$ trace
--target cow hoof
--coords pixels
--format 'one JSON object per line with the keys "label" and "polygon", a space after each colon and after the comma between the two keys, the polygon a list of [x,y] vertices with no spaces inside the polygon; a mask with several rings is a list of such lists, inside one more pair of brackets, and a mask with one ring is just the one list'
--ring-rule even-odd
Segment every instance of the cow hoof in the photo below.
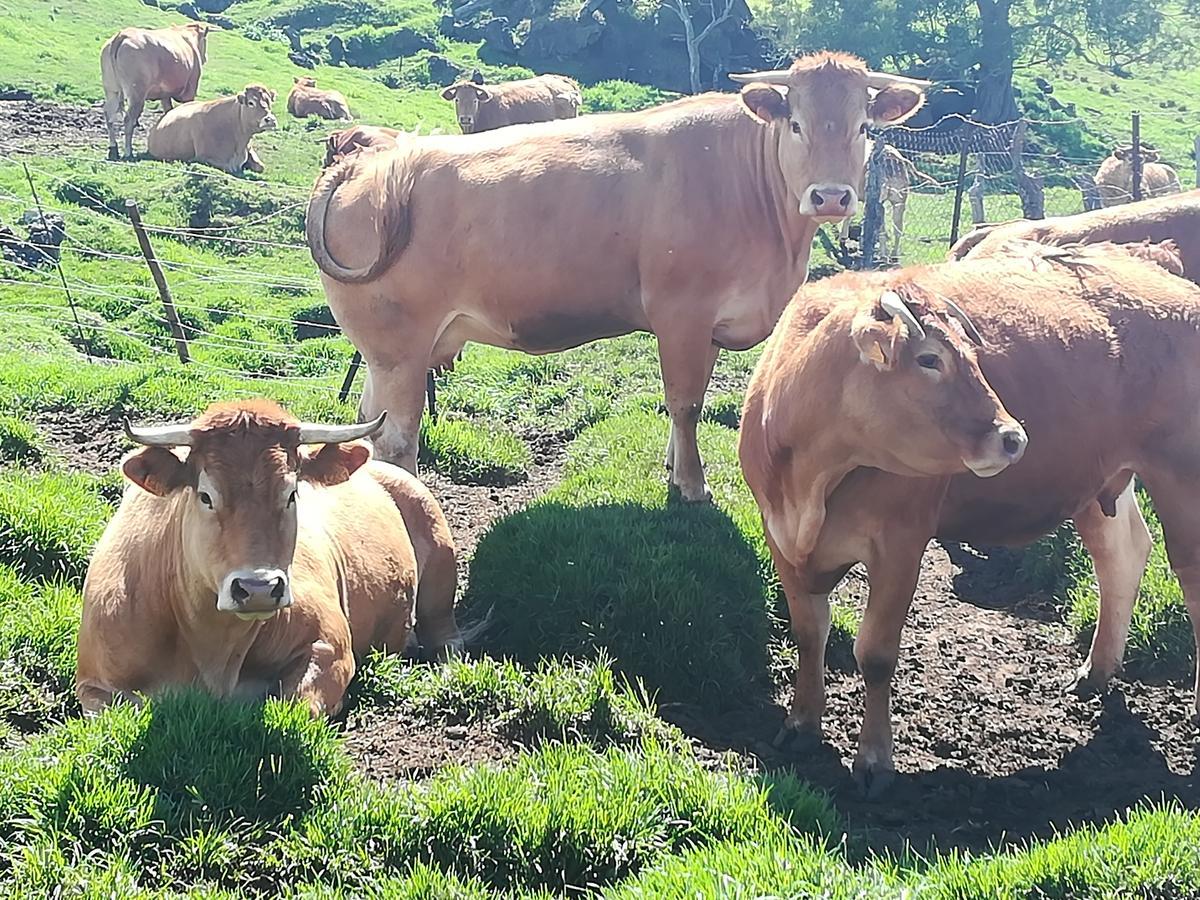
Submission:
{"label": "cow hoof", "polygon": [[877,800],[888,790],[895,780],[895,770],[889,766],[867,763],[856,759],[853,768],[853,777],[864,798],[868,800]]}
{"label": "cow hoof", "polygon": [[793,753],[810,753],[820,747],[823,742],[823,732],[820,726],[806,723],[794,722],[788,719],[780,728],[772,742],[773,746],[777,749]]}
{"label": "cow hoof", "polygon": [[120,155],[118,149],[115,147],[109,147],[107,155],[107,159],[110,161],[120,161]]}
{"label": "cow hoof", "polygon": [[1075,677],[1068,685],[1068,691],[1081,698],[1089,698],[1107,693],[1110,686],[1110,678],[1102,676],[1084,667],[1078,670]]}
{"label": "cow hoof", "polygon": [[680,502],[686,504],[698,504],[709,503],[713,500],[711,492],[705,485],[699,489],[686,489],[672,482],[668,486],[668,500],[672,502]]}

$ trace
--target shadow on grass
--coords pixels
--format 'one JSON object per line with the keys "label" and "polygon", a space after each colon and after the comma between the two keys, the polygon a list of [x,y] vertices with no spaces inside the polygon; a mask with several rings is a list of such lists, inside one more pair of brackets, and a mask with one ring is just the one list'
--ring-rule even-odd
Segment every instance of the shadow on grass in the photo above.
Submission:
{"label": "shadow on grass", "polygon": [[578,506],[545,501],[496,523],[480,541],[474,557],[464,607],[468,618],[494,607],[488,652],[514,657],[526,663],[560,655],[589,658],[605,648],[621,672],[640,679],[663,700],[681,700],[720,708],[768,699],[770,684],[768,670],[769,606],[756,553],[728,515],[714,506],[670,504],[666,509],[623,503]]}

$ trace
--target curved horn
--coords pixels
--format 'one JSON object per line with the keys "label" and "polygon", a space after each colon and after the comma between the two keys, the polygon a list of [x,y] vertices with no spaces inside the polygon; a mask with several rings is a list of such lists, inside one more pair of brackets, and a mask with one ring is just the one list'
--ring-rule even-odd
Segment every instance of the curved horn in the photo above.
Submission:
{"label": "curved horn", "polygon": [[868,71],[867,76],[868,87],[875,88],[881,90],[893,84],[907,85],[913,87],[928,88],[933,85],[933,81],[918,79],[887,73]]}
{"label": "curved horn", "polygon": [[191,446],[191,423],[141,427],[133,427],[126,418],[123,423],[125,435],[132,441],[145,446],[170,447]]}
{"label": "curved horn", "polygon": [[347,442],[372,435],[382,426],[387,414],[385,409],[376,419],[369,422],[346,425],[326,425],[307,423],[301,423],[299,442],[303,444],[322,444]]}
{"label": "curved horn", "polygon": [[893,316],[898,317],[904,322],[908,329],[911,337],[915,336],[919,339],[923,339],[927,336],[925,330],[910,309],[899,295],[888,290],[880,296],[880,304],[884,311]]}
{"label": "curved horn", "polygon": [[978,346],[983,346],[984,342],[980,333],[974,324],[963,310],[953,301],[949,298],[941,295],[940,298],[947,308],[950,314],[960,322],[969,338]]}
{"label": "curved horn", "polygon": [[762,83],[780,85],[789,85],[790,70],[784,69],[739,74],[729,73],[727,77],[734,82],[742,84],[758,82]]}

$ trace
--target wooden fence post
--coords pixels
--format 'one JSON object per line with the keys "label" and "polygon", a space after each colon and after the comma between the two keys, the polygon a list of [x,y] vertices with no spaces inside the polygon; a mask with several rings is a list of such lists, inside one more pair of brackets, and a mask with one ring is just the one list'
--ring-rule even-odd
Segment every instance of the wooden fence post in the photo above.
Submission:
{"label": "wooden fence post", "polygon": [[1027,121],[1023,120],[1017,124],[1010,149],[1011,165],[1018,193],[1022,202],[1023,216],[1027,219],[1043,219],[1045,215],[1044,180],[1041,176],[1031,176],[1024,171],[1022,155],[1024,142],[1028,126]]}
{"label": "wooden fence post", "polygon": [[1074,182],[1081,192],[1083,200],[1084,211],[1090,211],[1102,208],[1102,202],[1097,184],[1092,174],[1083,173],[1073,177]]}
{"label": "wooden fence post", "polygon": [[[978,225],[986,221],[986,217],[984,204],[985,182],[982,172],[976,171],[972,185],[967,192],[971,207],[973,225]],[[982,164],[977,157],[977,164]]]}
{"label": "wooden fence post", "polygon": [[[361,351],[355,350],[338,395],[339,402],[345,402],[348,396],[362,361]],[[427,373],[426,388],[427,404],[431,419],[437,420],[436,399],[436,385],[433,369],[428,369]]]}
{"label": "wooden fence post", "polygon": [[167,321],[171,329],[180,361],[185,364],[189,362],[189,351],[186,336],[181,325],[163,272],[144,229],[136,201],[128,198],[125,203],[126,210],[162,301]]}
{"label": "wooden fence post", "polygon": [[964,192],[968,152],[968,140],[964,137],[960,137],[960,148],[955,191],[950,239],[949,243],[951,247],[957,242],[959,236],[961,224],[962,201]]}
{"label": "wooden fence post", "polygon": [[1193,157],[1196,170],[1196,187],[1200,189],[1200,134],[1198,134],[1194,140],[1194,152]]}
{"label": "wooden fence post", "polygon": [[1140,112],[1136,110],[1132,114],[1132,120],[1131,124],[1132,130],[1132,198],[1135,202],[1143,199],[1142,188],[1143,165],[1140,136]]}
{"label": "wooden fence post", "polygon": [[882,198],[885,143],[881,135],[875,138],[872,151],[868,159],[865,183],[865,208],[861,234],[861,254],[859,268],[870,269],[874,267],[876,249],[880,232],[883,226],[883,209]]}

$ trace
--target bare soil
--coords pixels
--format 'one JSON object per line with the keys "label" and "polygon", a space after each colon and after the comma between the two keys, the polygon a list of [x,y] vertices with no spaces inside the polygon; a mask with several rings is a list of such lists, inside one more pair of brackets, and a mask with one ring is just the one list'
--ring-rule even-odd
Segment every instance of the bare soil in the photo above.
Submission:
{"label": "bare soil", "polygon": [[[69,106],[38,100],[0,100],[0,150],[15,149],[69,150],[90,145],[103,147],[108,141],[102,106]],[[135,147],[138,140],[144,148],[146,131],[158,117],[158,105],[145,111],[135,133]]]}

